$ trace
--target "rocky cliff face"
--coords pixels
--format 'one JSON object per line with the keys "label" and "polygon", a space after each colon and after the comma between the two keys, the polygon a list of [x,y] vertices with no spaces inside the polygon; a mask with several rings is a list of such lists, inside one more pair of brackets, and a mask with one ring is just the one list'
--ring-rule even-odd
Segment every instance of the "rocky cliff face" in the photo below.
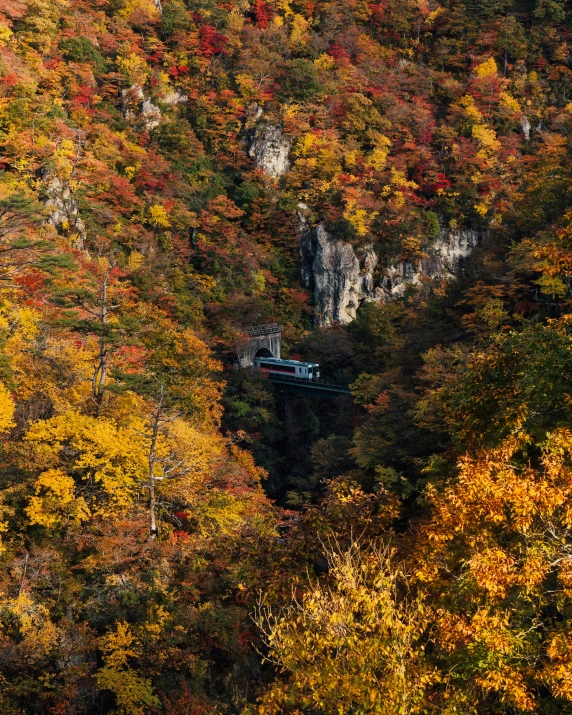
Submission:
{"label": "rocky cliff face", "polygon": [[255,160],[257,167],[273,178],[278,179],[290,169],[290,163],[288,158],[290,149],[290,142],[284,134],[282,128],[276,125],[269,124],[264,126],[258,131],[256,136],[249,149],[249,156]]}
{"label": "rocky cliff face", "polygon": [[475,229],[464,228],[462,229],[445,229],[441,231],[441,235],[428,247],[425,254],[417,262],[409,261],[400,261],[382,268],[372,299],[378,301],[386,301],[402,297],[409,287],[418,286],[432,280],[452,280],[461,273],[464,261],[478,244],[480,236]]}
{"label": "rocky cliff face", "polygon": [[356,252],[351,244],[339,240],[329,235],[323,224],[311,229],[301,215],[301,274],[303,285],[314,293],[315,313],[315,324],[320,327],[327,327],[333,324],[346,324],[353,321],[362,302],[385,302],[403,297],[408,288],[418,286],[433,280],[453,279],[461,273],[463,262],[478,244],[479,234],[473,229],[443,230],[440,236],[428,247],[425,255],[418,261],[400,261],[384,266],[378,266],[379,260],[372,246],[368,245]]}
{"label": "rocky cliff face", "polygon": [[122,95],[123,111],[125,118],[129,121],[135,122],[141,125],[143,129],[149,131],[160,125],[162,118],[161,110],[157,106],[153,104],[150,98],[145,98],[142,87],[134,84],[131,88],[122,90]]}
{"label": "rocky cliff face", "polygon": [[263,110],[258,104],[254,103],[248,110],[245,128],[247,132],[248,155],[255,160],[257,168],[276,180],[286,173],[290,168],[289,154],[291,147],[291,141],[284,133],[280,125],[264,119]]}
{"label": "rocky cliff face", "polygon": [[187,95],[177,89],[175,89],[168,92],[163,96],[161,101],[166,104],[173,107],[182,104],[188,103],[189,99]]}
{"label": "rocky cliff face", "polygon": [[526,116],[527,115],[522,115],[520,125],[521,123],[521,130],[526,141],[530,140],[531,126],[530,122]]}
{"label": "rocky cliff face", "polygon": [[54,175],[47,170],[41,178],[45,182],[48,197],[45,206],[48,215],[47,222],[58,230],[65,231],[74,238],[74,247],[82,250],[86,236],[86,230],[85,225],[79,214],[78,204],[72,193],[69,183]]}
{"label": "rocky cliff face", "polygon": [[374,292],[374,273],[377,263],[377,257],[370,245],[364,248],[359,258],[351,245],[331,237],[324,228],[323,224],[319,224],[315,230],[306,230],[302,235],[301,247],[302,263],[302,279],[305,286],[314,292],[315,308],[315,323],[322,328],[337,323],[346,324],[355,319],[358,307],[365,300],[371,299]]}

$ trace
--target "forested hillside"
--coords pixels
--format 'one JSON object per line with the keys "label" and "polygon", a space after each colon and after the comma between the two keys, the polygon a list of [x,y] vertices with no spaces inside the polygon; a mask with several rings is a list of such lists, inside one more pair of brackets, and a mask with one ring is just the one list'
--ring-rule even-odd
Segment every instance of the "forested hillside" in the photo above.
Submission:
{"label": "forested hillside", "polygon": [[[0,711],[2,715],[409,714],[477,715],[572,714],[572,167],[572,3],[564,0],[0,0]],[[285,398],[259,371],[233,368],[246,328],[271,322],[283,326],[283,356],[320,363],[323,378],[351,384],[352,398]]]}

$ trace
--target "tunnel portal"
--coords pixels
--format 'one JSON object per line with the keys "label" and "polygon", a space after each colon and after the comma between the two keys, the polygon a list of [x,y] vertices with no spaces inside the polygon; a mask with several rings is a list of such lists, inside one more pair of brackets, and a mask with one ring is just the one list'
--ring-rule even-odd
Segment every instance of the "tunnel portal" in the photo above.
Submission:
{"label": "tunnel portal", "polygon": [[245,330],[240,341],[236,346],[238,361],[240,367],[251,367],[255,357],[272,357],[280,359],[281,355],[281,339],[282,327],[277,324],[267,324],[269,325],[254,326]]}

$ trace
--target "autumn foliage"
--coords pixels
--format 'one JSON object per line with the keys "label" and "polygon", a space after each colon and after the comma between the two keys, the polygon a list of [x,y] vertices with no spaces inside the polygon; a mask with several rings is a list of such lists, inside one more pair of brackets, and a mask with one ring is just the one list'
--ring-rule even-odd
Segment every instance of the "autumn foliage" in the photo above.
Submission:
{"label": "autumn foliage", "polygon": [[[0,21],[0,713],[8,715],[202,715],[208,713],[463,714],[572,713],[572,136],[570,4],[562,0],[96,0],[2,0]],[[299,284],[301,220],[360,250],[373,249],[378,257],[375,280],[390,266],[417,267],[440,237],[471,228],[481,239],[454,281],[420,280],[395,301],[362,304],[352,325],[313,331],[311,293]],[[319,362],[325,378],[350,383],[352,396],[333,400],[283,398],[262,375],[232,369],[236,343],[249,325],[280,322],[285,355]],[[270,127],[289,147],[284,169],[273,175],[258,154]]]}

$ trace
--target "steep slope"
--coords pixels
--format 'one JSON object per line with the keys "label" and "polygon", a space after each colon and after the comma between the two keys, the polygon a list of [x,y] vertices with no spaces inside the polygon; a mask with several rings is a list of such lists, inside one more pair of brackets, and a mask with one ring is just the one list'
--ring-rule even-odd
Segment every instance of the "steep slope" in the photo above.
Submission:
{"label": "steep slope", "polygon": [[[0,537],[0,710],[8,715],[189,713],[298,712],[396,712],[570,712],[569,546],[571,211],[570,6],[565,0],[230,0],[4,0],[0,6]],[[298,402],[288,425],[266,379],[230,370],[236,338],[244,327],[277,321],[284,326],[284,354],[320,361],[324,376],[351,381],[354,404]],[[332,660],[340,625],[375,658],[401,652],[403,669],[371,670],[355,646]],[[275,610],[290,603],[293,587],[304,598],[276,619]],[[297,510],[278,509],[267,497],[272,490]],[[252,621],[262,591],[271,611]],[[329,700],[335,682],[344,686],[344,698]],[[255,654],[267,647],[277,671]],[[375,622],[363,631],[363,605]],[[386,682],[389,699],[371,690]],[[281,636],[262,644],[263,631]]]}

